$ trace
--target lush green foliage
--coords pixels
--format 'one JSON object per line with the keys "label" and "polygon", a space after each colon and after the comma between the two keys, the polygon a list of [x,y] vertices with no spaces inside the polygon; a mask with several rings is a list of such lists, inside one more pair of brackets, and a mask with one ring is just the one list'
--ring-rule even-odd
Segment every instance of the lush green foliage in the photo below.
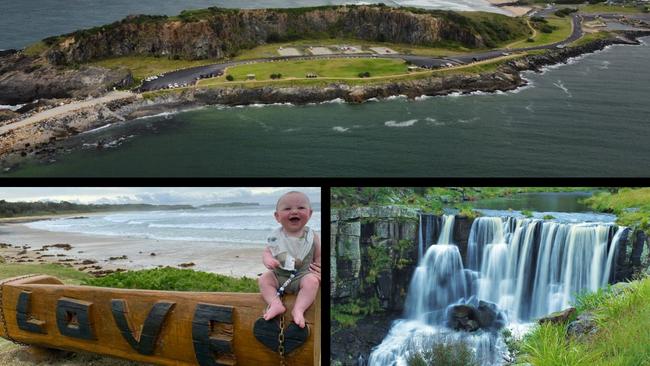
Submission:
{"label": "lush green foliage", "polygon": [[564,8],[557,10],[554,14],[559,17],[564,17],[569,15],[573,13],[578,11],[578,9],[576,8]]}
{"label": "lush green foliage", "polygon": [[169,267],[152,269],[114,273],[101,278],[94,278],[85,280],[83,284],[103,287],[160,290],[181,291],[237,292],[258,292],[259,288],[256,280],[245,277],[241,278],[237,278],[216,274],[196,271],[189,269],[178,269]]}
{"label": "lush green foliage", "polygon": [[407,361],[407,366],[426,366],[430,365],[443,366],[478,366],[471,348],[465,343],[461,341],[456,343],[451,342],[446,344],[440,343],[434,344],[431,350],[428,350],[410,355]]}
{"label": "lush green foliage", "polygon": [[579,365],[602,366],[617,365],[621,366],[634,365],[647,365],[650,358],[650,348],[646,345],[650,344],[650,295],[650,278],[646,277],[631,283],[624,289],[612,290],[602,290],[596,293],[579,295],[576,301],[578,312],[589,311],[595,315],[598,330],[594,335],[577,339],[567,336],[565,324],[556,325],[548,324],[538,326],[526,336],[521,344],[522,354],[518,361],[531,363],[535,365]]}
{"label": "lush green foliage", "polygon": [[346,328],[355,326],[358,320],[366,316],[382,311],[379,301],[377,297],[372,297],[368,300],[362,299],[357,299],[351,302],[337,303],[332,305],[330,314],[331,320],[337,323],[334,328]]}
{"label": "lush green foliage", "polygon": [[602,192],[583,201],[595,210],[603,212],[610,212],[617,215],[617,224],[627,226],[633,229],[639,229],[650,233],[650,188],[625,188],[612,192]]}
{"label": "lush green foliage", "polygon": [[143,210],[192,209],[192,206],[186,205],[161,205],[139,204],[120,204],[116,205],[104,204],[88,204],[90,205],[72,203],[64,201],[60,202],[9,202],[4,200],[0,200],[0,217],[12,217],[57,214],[76,213],[106,211]]}
{"label": "lush green foliage", "polygon": [[90,275],[72,268],[56,264],[30,264],[22,263],[18,264],[4,263],[0,267],[0,280],[2,279],[26,275],[29,274],[41,274],[50,275],[56,277],[67,284],[79,284],[84,280],[90,278]]}

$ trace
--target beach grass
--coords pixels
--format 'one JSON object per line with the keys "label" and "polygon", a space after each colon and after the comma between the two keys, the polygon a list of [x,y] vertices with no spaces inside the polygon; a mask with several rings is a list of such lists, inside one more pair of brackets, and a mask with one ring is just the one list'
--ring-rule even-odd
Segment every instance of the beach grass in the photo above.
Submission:
{"label": "beach grass", "polygon": [[572,17],[561,17],[551,16],[546,19],[549,25],[556,28],[550,33],[545,33],[537,30],[535,36],[531,37],[534,42],[529,42],[525,39],[508,45],[509,48],[514,48],[531,47],[551,44],[562,41],[570,36],[572,31]]}
{"label": "beach grass", "polygon": [[0,280],[13,277],[21,276],[29,274],[39,274],[50,275],[56,277],[66,284],[80,284],[85,280],[91,278],[90,275],[72,268],[56,264],[14,264],[2,263],[0,266]]}
{"label": "beach grass", "polygon": [[134,289],[142,289],[168,291],[196,291],[219,292],[259,292],[257,280],[245,277],[238,278],[212,273],[196,271],[189,269],[180,269],[168,267],[151,269],[113,273],[105,277],[97,278],[88,278],[83,281],[84,285],[104,287]]}

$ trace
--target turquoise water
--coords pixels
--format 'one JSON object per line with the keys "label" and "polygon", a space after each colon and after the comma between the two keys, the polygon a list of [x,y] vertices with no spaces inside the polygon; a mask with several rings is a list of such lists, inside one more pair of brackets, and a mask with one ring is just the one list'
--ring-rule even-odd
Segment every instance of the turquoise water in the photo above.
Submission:
{"label": "turquoise water", "polygon": [[78,148],[56,157],[56,162],[49,164],[31,164],[6,174],[12,176],[272,176],[277,177],[446,176],[648,176],[648,160],[650,156],[650,106],[648,102],[650,75],[647,71],[650,47],[644,46],[615,46],[540,74],[526,73],[532,85],[512,93],[439,97],[410,101],[400,98],[357,105],[334,103],[304,106],[272,106],[235,108],[213,107],[162,117],[137,120],[73,138],[68,144],[76,145],[91,144],[97,141],[122,141],[113,149]]}

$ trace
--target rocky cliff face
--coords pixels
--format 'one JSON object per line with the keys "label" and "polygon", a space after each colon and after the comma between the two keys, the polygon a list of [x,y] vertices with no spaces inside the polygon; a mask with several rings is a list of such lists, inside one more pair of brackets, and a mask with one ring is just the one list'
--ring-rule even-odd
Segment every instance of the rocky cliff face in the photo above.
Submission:
{"label": "rocky cliff face", "polygon": [[124,87],[131,84],[133,80],[129,70],[110,70],[98,67],[83,66],[78,69],[61,69],[47,63],[42,60],[18,54],[13,54],[0,58],[0,104],[7,104],[11,105],[29,102],[41,98],[71,98],[93,96],[97,96],[114,87]]}
{"label": "rocky cliff face", "polygon": [[[433,45],[439,42],[455,42],[471,48],[485,46],[489,33],[484,32],[484,25],[461,15],[444,12],[431,12],[415,13],[405,10],[379,6],[342,6],[294,10],[290,9],[223,10],[211,8],[209,12],[198,18],[179,17],[166,19],[159,17],[154,18],[132,17],[110,25],[77,32],[55,39],[53,48],[48,52],[48,58],[55,63],[78,63],[100,58],[135,54],[177,57],[186,59],[221,58],[235,54],[240,50],[273,41],[341,36],[373,41],[382,41],[420,45]],[[498,34],[520,35],[524,26],[520,21],[503,17],[496,26],[501,30]]]}

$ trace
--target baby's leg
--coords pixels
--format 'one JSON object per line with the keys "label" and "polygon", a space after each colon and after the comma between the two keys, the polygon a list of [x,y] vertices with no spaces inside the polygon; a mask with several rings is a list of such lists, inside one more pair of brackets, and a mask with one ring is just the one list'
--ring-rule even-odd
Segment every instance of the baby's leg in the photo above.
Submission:
{"label": "baby's leg", "polygon": [[266,271],[258,280],[261,294],[264,299],[269,306],[269,307],[263,316],[265,320],[269,320],[280,314],[285,312],[286,310],[279,297],[276,296],[276,292],[278,287],[278,283],[272,271]]}
{"label": "baby's leg", "polygon": [[301,280],[300,287],[292,313],[293,321],[303,329],[305,325],[304,314],[306,310],[314,301],[320,285],[320,281],[316,275],[309,273],[304,276]]}

